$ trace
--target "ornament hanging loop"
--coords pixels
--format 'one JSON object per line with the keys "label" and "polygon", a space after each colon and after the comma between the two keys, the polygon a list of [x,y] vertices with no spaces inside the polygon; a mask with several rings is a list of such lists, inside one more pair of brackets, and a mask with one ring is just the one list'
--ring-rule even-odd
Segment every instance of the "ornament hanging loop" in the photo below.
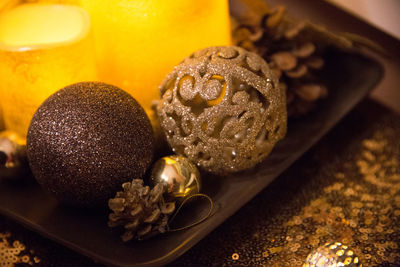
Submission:
{"label": "ornament hanging loop", "polygon": [[[180,205],[174,214],[169,221],[167,227],[167,232],[175,232],[183,230],[188,229],[201,223],[207,219],[211,216],[214,209],[214,203],[213,201],[208,195],[199,193],[191,196],[185,199]],[[173,222],[177,215],[186,203],[190,200],[196,197],[201,197],[207,199],[209,203],[209,209],[208,213],[197,221],[189,225],[177,228],[171,228],[170,226],[172,222]]]}

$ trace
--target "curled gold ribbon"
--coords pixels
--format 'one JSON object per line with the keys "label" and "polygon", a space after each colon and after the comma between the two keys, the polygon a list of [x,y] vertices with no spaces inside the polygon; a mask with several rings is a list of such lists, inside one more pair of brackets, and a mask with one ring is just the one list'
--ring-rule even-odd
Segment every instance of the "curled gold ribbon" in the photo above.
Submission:
{"label": "curled gold ribbon", "polygon": [[[201,223],[207,219],[211,216],[214,209],[214,203],[212,199],[207,195],[198,193],[191,196],[185,199],[180,205],[177,210],[171,218],[168,223],[167,228],[167,232],[175,232],[187,229],[197,225]],[[207,214],[203,217],[197,221],[193,223],[186,226],[181,227],[173,229],[171,229],[170,225],[183,206],[191,199],[195,197],[202,197],[208,200],[210,205],[209,206],[209,210]]]}

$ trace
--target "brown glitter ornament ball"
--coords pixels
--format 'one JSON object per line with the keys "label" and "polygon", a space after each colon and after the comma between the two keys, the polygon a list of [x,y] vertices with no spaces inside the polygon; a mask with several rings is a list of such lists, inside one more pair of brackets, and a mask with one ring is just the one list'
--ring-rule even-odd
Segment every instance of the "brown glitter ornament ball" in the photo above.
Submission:
{"label": "brown glitter ornament ball", "polygon": [[187,58],[170,73],[160,87],[162,99],[158,102],[157,111],[161,126],[171,147],[175,153],[183,155],[203,169],[217,174],[244,170],[252,167],[261,161],[270,153],[276,142],[283,138],[286,132],[287,117],[286,113],[285,92],[279,86],[278,81],[264,60],[256,54],[234,46],[212,47],[197,51]]}
{"label": "brown glitter ornament ball", "polygon": [[154,145],[154,137],[149,119],[141,106],[129,94],[114,86],[97,82],[84,82],[68,86],[60,90],[48,98],[38,109],[34,115],[29,128],[27,139],[27,152],[29,164],[36,179],[43,188],[53,194],[62,202],[84,206],[103,204],[119,190],[121,184],[136,178],[142,177],[152,160]]}

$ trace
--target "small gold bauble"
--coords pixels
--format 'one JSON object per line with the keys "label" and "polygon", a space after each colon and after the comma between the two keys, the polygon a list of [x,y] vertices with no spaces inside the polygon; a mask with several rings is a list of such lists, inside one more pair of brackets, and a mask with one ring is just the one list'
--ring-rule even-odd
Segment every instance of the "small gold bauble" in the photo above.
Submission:
{"label": "small gold bauble", "polygon": [[172,198],[178,200],[183,200],[191,196],[200,192],[201,186],[200,174],[196,166],[183,156],[171,155],[162,158],[155,163],[152,169],[150,181],[151,185],[154,186],[159,183],[164,183],[167,187],[167,195]]}
{"label": "small gold bauble", "polygon": [[160,86],[161,98],[157,107],[160,124],[168,142],[175,153],[186,156],[188,159],[207,171],[219,174],[244,170],[252,167],[261,161],[269,154],[276,143],[283,138],[286,132],[286,114],[285,91],[280,87],[277,79],[263,59],[254,53],[249,52],[239,47],[228,46],[226,47],[212,47],[197,51],[175,67]]}
{"label": "small gold bauble", "polygon": [[327,243],[313,251],[309,254],[303,266],[304,267],[318,267],[339,266],[360,267],[362,266],[359,259],[355,254],[353,250],[352,250],[347,246],[339,242],[332,243]]}
{"label": "small gold bauble", "polygon": [[16,133],[8,131],[2,131],[0,134],[0,178],[17,179],[27,175],[29,173],[29,169],[26,156],[26,147],[25,140],[19,137]]}

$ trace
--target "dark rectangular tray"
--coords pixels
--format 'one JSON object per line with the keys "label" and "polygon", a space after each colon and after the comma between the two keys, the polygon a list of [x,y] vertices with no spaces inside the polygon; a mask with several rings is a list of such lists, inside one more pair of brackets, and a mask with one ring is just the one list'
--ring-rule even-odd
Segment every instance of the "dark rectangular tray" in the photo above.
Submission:
{"label": "dark rectangular tray", "polygon": [[[319,140],[375,86],[382,79],[383,71],[381,65],[370,59],[360,55],[342,53],[337,51],[329,54],[323,77],[329,88],[329,97],[321,103],[315,111],[306,117],[289,122],[288,133],[285,139],[278,144],[267,159],[252,170],[225,177],[204,176],[204,193],[210,195],[215,203],[216,210],[212,216],[199,225],[183,231],[165,234],[143,242],[122,243],[118,234],[110,230],[107,226],[107,211],[81,211],[60,206],[57,201],[43,192],[37,184],[33,183],[17,184],[4,181],[0,181],[0,213],[9,217],[37,232],[76,251],[104,264],[116,266],[156,266],[165,264],[175,259],[184,253],[234,213],[276,178],[290,165]],[[200,205],[192,211],[198,215],[205,211]],[[195,215],[189,212],[183,214],[183,220]]]}

